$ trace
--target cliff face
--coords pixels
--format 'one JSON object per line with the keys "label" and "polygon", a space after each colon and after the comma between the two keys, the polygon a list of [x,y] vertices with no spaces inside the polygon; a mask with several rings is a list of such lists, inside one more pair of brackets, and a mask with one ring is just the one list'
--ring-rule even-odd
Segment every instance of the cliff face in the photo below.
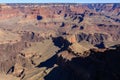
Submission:
{"label": "cliff face", "polygon": [[[4,28],[5,25],[5,29],[13,30],[14,27],[14,31],[26,31],[26,30],[35,32],[39,32],[42,36],[47,36],[48,34],[48,38],[51,34],[53,36],[60,35],[73,34],[77,36],[79,42],[80,41],[84,40],[88,41],[93,44],[99,44],[100,42],[107,41],[119,41],[120,36],[119,35],[120,32],[118,31],[120,30],[119,25],[120,20],[119,19],[120,16],[119,15],[120,8],[119,4],[67,4],[69,5],[61,4],[51,4],[47,5],[41,4],[42,5],[36,4],[31,5],[23,4],[8,4],[4,5],[0,4],[1,8],[0,12],[1,16],[0,20],[1,22],[1,28]],[[16,26],[20,26],[16,28],[15,29]],[[9,21],[13,20],[12,21],[12,22]],[[5,24],[8,23],[10,24]],[[47,27],[47,31],[46,29]]]}
{"label": "cliff face", "polygon": [[[76,80],[80,79],[85,80],[119,80],[119,67],[118,69],[119,63],[119,47],[113,46],[120,43],[120,4],[0,4],[0,61],[0,73],[4,73],[5,77],[7,76],[13,76],[18,78],[22,80],[58,80],[62,78],[62,80]],[[116,67],[112,66],[116,64]],[[65,75],[61,74],[65,73]]]}
{"label": "cliff face", "polygon": [[[85,80],[116,80],[120,79],[119,74],[120,76],[119,70],[120,72],[119,66],[120,66],[119,62],[120,54],[119,55],[120,51],[119,47],[118,46],[117,48],[113,50],[111,49],[101,50],[103,49],[99,50],[98,49],[94,50],[96,49],[91,49],[89,53],[90,55],[86,57],[77,56],[73,53],[75,52],[69,52],[65,51],[61,52],[61,53],[58,57],[57,61],[58,67],[54,68],[46,77],[45,75],[45,80],[51,80],[53,79],[58,80],[62,80],[60,79],[65,80],[67,79],[72,80],[76,80],[80,79]],[[60,75],[60,74],[64,74],[65,75]]]}

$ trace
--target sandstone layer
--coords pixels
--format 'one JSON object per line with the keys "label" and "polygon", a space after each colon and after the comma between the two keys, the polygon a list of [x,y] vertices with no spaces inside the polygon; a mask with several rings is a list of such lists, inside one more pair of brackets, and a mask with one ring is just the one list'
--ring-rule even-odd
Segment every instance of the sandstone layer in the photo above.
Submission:
{"label": "sandstone layer", "polygon": [[120,4],[114,4],[109,4],[0,4],[0,79],[5,80],[62,80],[120,80],[120,68],[119,70],[120,64],[119,65],[120,58],[120,45],[119,47],[120,41]]}

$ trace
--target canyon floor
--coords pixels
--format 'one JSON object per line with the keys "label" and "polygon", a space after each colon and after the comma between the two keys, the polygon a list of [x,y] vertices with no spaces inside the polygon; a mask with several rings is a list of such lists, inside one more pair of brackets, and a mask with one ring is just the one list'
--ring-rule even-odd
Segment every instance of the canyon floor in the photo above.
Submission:
{"label": "canyon floor", "polygon": [[0,80],[120,80],[120,3],[100,4],[71,4],[51,4],[19,4],[0,4]]}

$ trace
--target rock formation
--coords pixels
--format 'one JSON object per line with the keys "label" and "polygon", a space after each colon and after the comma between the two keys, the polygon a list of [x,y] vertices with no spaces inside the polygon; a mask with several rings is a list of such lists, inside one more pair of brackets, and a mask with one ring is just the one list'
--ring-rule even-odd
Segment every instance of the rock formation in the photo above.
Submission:
{"label": "rock formation", "polygon": [[114,4],[109,4],[0,4],[0,80],[6,80],[4,79],[15,80],[119,80],[120,78],[119,62],[120,58],[120,48],[118,44],[120,43],[120,4]]}

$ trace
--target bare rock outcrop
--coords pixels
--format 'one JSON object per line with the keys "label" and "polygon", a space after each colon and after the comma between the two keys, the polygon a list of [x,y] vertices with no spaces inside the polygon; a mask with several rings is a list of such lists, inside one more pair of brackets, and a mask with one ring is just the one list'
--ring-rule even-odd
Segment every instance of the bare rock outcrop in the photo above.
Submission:
{"label": "bare rock outcrop", "polygon": [[[24,80],[78,80],[120,80],[119,59],[120,59],[119,52],[120,54],[120,49],[118,45],[116,45],[120,43],[120,24],[119,26],[120,20],[120,6],[119,2],[118,4],[0,4],[0,79],[4,80],[5,78],[8,80],[8,76],[10,80],[15,80],[19,79]],[[1,73],[4,73],[3,76],[1,76]]]}

